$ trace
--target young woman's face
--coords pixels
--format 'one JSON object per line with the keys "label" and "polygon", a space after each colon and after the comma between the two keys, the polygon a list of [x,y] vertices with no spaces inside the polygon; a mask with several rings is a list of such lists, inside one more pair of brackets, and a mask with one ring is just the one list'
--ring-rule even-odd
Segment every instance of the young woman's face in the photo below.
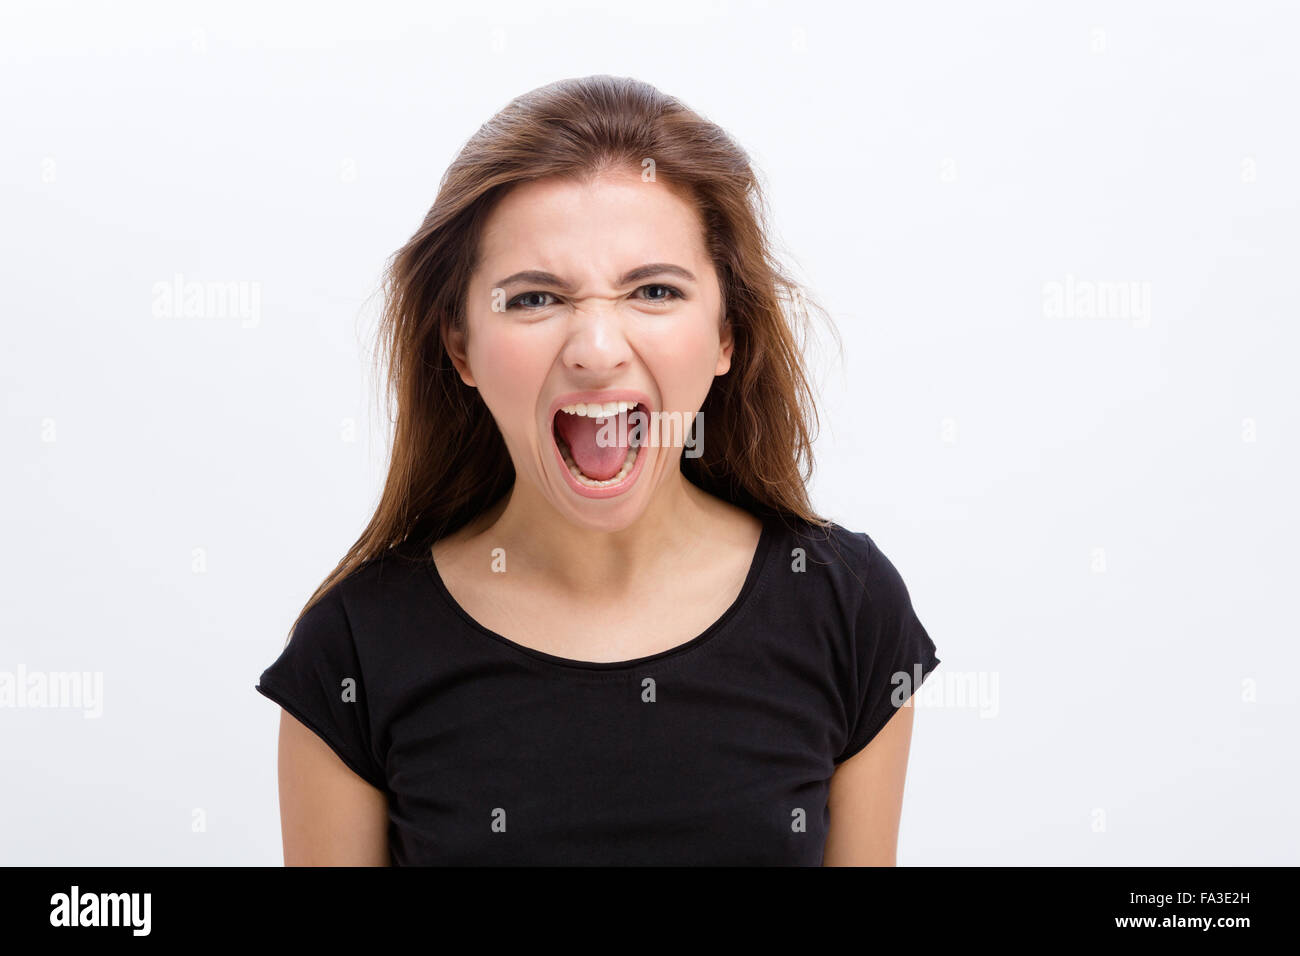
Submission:
{"label": "young woman's face", "polygon": [[[676,413],[687,434],[715,376],[729,371],[732,346],[729,330],[722,326],[720,287],[704,245],[703,227],[693,207],[662,183],[643,181],[638,171],[611,173],[587,185],[555,179],[519,185],[503,198],[487,221],[467,301],[468,342],[453,334],[448,345],[464,382],[477,388],[503,435],[520,481],[529,483],[562,514],[585,526],[612,531],[626,526],[641,514],[666,478],[676,478],[683,449],[647,443],[630,455],[627,444],[612,448],[609,441],[636,441],[638,416],[649,435],[657,413]],[[580,401],[605,403],[621,399],[638,402],[638,407],[610,421],[563,412]],[[582,474],[574,477],[565,455]]]}

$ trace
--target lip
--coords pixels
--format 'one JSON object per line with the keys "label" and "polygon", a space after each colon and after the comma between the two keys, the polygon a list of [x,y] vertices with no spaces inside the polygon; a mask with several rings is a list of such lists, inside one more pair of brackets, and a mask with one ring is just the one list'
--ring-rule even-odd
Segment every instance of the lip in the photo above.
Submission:
{"label": "lip", "polygon": [[548,427],[553,426],[556,414],[565,405],[581,403],[602,403],[621,401],[631,401],[640,404],[647,412],[654,411],[653,404],[644,392],[630,389],[620,390],[597,390],[565,393],[555,396],[548,411],[547,420]]}
{"label": "lip", "polygon": [[580,496],[594,499],[611,498],[622,494],[634,485],[649,456],[652,445],[648,443],[639,450],[632,469],[621,483],[603,488],[590,488],[578,482],[569,471],[553,434],[555,417],[564,405],[582,403],[602,403],[620,401],[636,402],[646,412],[654,411],[652,404],[645,392],[626,390],[615,390],[572,392],[559,395],[552,401],[547,421],[553,456],[561,473],[571,489]]}

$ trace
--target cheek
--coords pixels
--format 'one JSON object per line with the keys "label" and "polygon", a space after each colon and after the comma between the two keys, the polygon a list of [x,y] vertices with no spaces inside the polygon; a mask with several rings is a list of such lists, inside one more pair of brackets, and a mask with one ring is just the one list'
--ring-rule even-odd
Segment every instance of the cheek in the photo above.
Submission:
{"label": "cheek", "polygon": [[646,357],[652,373],[664,391],[663,399],[671,406],[681,408],[702,402],[713,382],[719,353],[719,332],[708,324],[709,320],[702,318],[667,329],[656,335]]}
{"label": "cheek", "polygon": [[538,397],[549,367],[544,350],[537,341],[530,342],[527,337],[492,331],[480,333],[470,340],[469,358],[482,399],[496,418],[501,429],[504,433],[532,429]]}

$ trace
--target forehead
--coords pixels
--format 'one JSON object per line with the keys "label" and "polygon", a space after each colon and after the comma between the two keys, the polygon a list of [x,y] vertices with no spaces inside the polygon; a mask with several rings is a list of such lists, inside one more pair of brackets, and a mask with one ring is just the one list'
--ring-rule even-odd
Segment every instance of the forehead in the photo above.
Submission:
{"label": "forehead", "polygon": [[677,262],[689,268],[702,266],[705,255],[703,225],[692,203],[663,182],[643,182],[639,173],[630,170],[603,174],[590,182],[553,178],[517,185],[496,205],[485,224],[479,251],[479,266],[495,274],[536,268],[576,277],[589,274],[606,278],[647,262]]}

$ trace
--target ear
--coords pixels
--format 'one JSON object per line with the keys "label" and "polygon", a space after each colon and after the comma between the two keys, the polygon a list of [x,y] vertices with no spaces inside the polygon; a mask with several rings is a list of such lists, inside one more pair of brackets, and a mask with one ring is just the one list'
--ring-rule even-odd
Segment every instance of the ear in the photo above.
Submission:
{"label": "ear", "polygon": [[476,387],[467,360],[466,339],[463,331],[449,326],[444,329],[443,336],[444,347],[451,359],[455,368],[465,384],[471,387]]}
{"label": "ear", "polygon": [[718,362],[715,371],[715,375],[727,374],[731,365],[731,359],[734,347],[733,333],[731,323],[724,316],[722,329],[720,335],[720,346]]}

